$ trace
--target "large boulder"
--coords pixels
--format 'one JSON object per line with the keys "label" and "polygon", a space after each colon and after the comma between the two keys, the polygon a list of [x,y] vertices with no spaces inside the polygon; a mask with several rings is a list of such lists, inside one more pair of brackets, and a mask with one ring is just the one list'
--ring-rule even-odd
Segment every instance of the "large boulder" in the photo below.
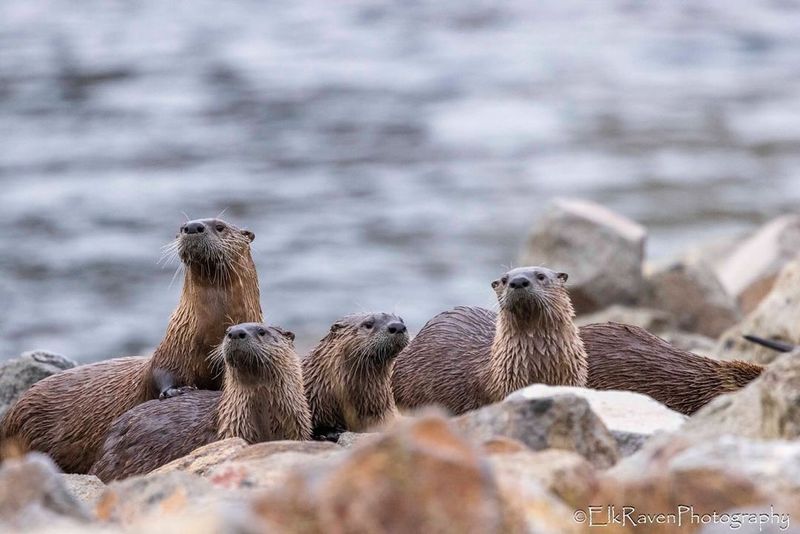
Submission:
{"label": "large boulder", "polygon": [[589,313],[616,303],[629,304],[635,302],[644,290],[643,265],[646,230],[638,224],[597,204],[577,199],[557,199],[534,228],[529,237],[522,258],[523,265],[542,265],[567,272],[570,276],[568,284],[571,297],[577,313]]}
{"label": "large boulder", "polygon": [[325,532],[388,532],[405,533],[430,532],[496,533],[521,530],[522,519],[509,511],[504,505],[500,489],[493,477],[487,463],[478,450],[455,433],[445,419],[437,416],[425,416],[418,419],[401,422],[388,432],[349,451],[338,461],[312,469],[295,471],[283,485],[259,499],[253,507],[265,531],[320,533]]}
{"label": "large boulder", "polygon": [[11,405],[33,384],[47,377],[75,366],[75,362],[63,356],[42,350],[23,353],[20,357],[0,363],[0,419]]}
{"label": "large boulder", "polygon": [[571,395],[587,400],[589,406],[615,438],[621,453],[627,455],[635,451],[650,437],[658,432],[672,432],[681,427],[688,418],[683,415],[670,409],[648,396],[638,393],[624,391],[598,390],[576,387],[537,384],[517,391],[507,397],[508,402],[551,398],[561,395]]}
{"label": "large boulder", "polygon": [[676,262],[659,269],[647,275],[648,290],[645,294],[644,303],[648,306],[666,311],[676,320],[678,329],[716,338],[742,318],[734,298],[730,296],[709,267]]}
{"label": "large boulder", "polygon": [[614,464],[619,456],[615,439],[585,399],[572,394],[559,394],[527,399],[522,396],[466,413],[453,420],[455,426],[473,441],[480,444],[499,436],[518,440],[533,450],[541,450],[552,448],[568,450],[580,454],[597,467],[606,468]]}
{"label": "large boulder", "polygon": [[717,275],[729,294],[734,296],[738,301],[741,309],[746,313],[752,311],[770,290],[782,268],[790,261],[795,258],[800,250],[800,215],[785,215],[769,222],[732,250],[722,262],[717,265]]}
{"label": "large boulder", "polygon": [[743,321],[726,331],[720,339],[716,349],[717,355],[723,359],[743,359],[767,365],[781,354],[773,350],[747,341],[742,336],[749,334],[783,341],[796,345],[800,345],[800,259],[791,262],[784,268],[769,294]]}
{"label": "large boulder", "polygon": [[721,396],[715,399],[692,417],[682,430],[685,435],[706,439],[723,434],[730,434],[757,439],[800,439],[800,350],[783,356],[765,370],[761,376],[739,391]]}
{"label": "large boulder", "polygon": [[602,310],[577,316],[575,322],[577,326],[612,322],[637,326],[657,335],[663,332],[670,331],[677,329],[677,321],[668,311],[645,307],[636,307],[616,304]]}
{"label": "large boulder", "polygon": [[39,526],[49,526],[89,521],[92,516],[87,507],[70,492],[54,463],[46,456],[36,453],[32,453],[20,458],[7,459],[0,464],[0,530],[20,531]]}
{"label": "large boulder", "polygon": [[105,484],[97,477],[93,475],[77,474],[61,474],[62,481],[69,492],[76,497],[90,509],[94,509],[95,505],[106,488]]}

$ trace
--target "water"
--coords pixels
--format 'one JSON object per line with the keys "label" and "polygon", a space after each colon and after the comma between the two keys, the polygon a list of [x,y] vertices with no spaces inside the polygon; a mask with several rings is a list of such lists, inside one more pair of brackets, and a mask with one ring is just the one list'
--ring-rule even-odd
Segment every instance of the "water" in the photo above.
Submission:
{"label": "water", "polygon": [[267,320],[296,331],[301,349],[316,342],[336,317],[352,311],[385,310],[401,314],[414,332],[433,314],[455,304],[491,305],[490,280],[516,260],[525,235],[551,197],[568,194],[596,200],[647,225],[650,257],[668,257],[694,242],[747,230],[775,215],[798,209],[800,186],[800,3],[791,1],[636,2],[430,0],[403,2],[305,0],[291,3],[235,1],[215,2],[3,0],[0,4],[0,272],[0,359],[41,346],[83,361],[150,351],[160,338],[179,293],[179,280],[170,286],[173,270],[157,265],[161,247],[172,238],[185,213],[194,218],[217,215],[256,231],[254,250]]}

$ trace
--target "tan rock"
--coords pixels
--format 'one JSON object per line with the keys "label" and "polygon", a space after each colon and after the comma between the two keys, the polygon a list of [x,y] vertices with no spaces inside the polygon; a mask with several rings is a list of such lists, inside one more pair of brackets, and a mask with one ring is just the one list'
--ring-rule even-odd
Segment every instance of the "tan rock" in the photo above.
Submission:
{"label": "tan rock", "polygon": [[0,527],[18,531],[38,526],[68,524],[74,522],[85,522],[92,518],[88,508],[69,491],[56,466],[48,457],[37,453],[32,453],[20,458],[7,459],[0,464]]}
{"label": "tan rock", "polygon": [[635,302],[643,291],[644,283],[642,271],[646,230],[640,225],[595,203],[576,199],[557,199],[530,233],[521,262],[526,265],[542,265],[567,272],[570,276],[568,286],[576,311],[580,314],[599,310],[616,303],[629,304]]}
{"label": "tan rock", "polygon": [[729,295],[709,267],[679,263],[671,264],[654,272],[647,277],[648,288],[643,303],[651,307],[666,311],[676,320],[678,329],[715,338],[740,320],[741,316],[735,299]]}
{"label": "tan rock", "polygon": [[734,296],[738,301],[741,309],[746,313],[751,312],[770,291],[777,276],[787,263],[796,257],[800,247],[800,215],[785,215],[769,222],[735,248],[717,268],[717,275],[729,294]]}
{"label": "tan rock", "polygon": [[212,468],[227,460],[235,454],[248,446],[247,442],[240,438],[230,438],[217,441],[201,447],[195,450],[191,453],[183,457],[166,464],[155,470],[150,474],[164,474],[177,471],[181,471],[201,475],[205,474]]}
{"label": "tan rock", "polygon": [[404,421],[389,432],[352,449],[340,460],[323,467],[293,474],[280,489],[269,493],[256,502],[255,511],[262,520],[264,529],[287,532],[325,533],[366,532],[447,532],[484,533],[521,531],[521,518],[513,515],[505,508],[497,485],[486,462],[477,450],[456,434],[442,417],[426,416],[415,420]]}
{"label": "tan rock", "polygon": [[717,355],[723,359],[742,359],[763,364],[770,363],[781,354],[773,350],[747,341],[741,336],[749,334],[761,337],[780,340],[796,345],[800,344],[800,260],[787,264],[768,296],[741,322],[730,329],[721,337],[716,348]]}
{"label": "tan rock", "polygon": [[102,493],[105,491],[106,487],[102,481],[94,475],[72,474],[61,474],[61,477],[68,491],[76,497],[90,509],[93,509]]}
{"label": "tan rock", "polygon": [[454,425],[474,442],[479,444],[496,437],[506,437],[520,441],[533,450],[556,448],[577,452],[597,467],[605,468],[614,464],[619,459],[615,440],[601,420],[591,409],[587,400],[571,394],[560,394],[546,397],[528,399],[520,397],[495,404],[461,415],[453,420]]}

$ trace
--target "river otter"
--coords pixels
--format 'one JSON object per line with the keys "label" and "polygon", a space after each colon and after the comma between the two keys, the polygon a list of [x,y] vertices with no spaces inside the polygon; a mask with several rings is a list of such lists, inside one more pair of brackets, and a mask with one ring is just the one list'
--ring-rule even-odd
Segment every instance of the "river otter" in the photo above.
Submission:
{"label": "river otter", "polygon": [[119,358],[74,368],[49,377],[33,385],[6,414],[0,425],[0,439],[13,439],[23,448],[48,453],[64,471],[70,473],[85,473],[95,461],[110,424],[115,418],[134,406],[151,399],[176,395],[188,388],[219,389],[221,382],[220,370],[214,369],[208,357],[209,353],[222,337],[227,326],[238,323],[262,321],[257,273],[249,250],[255,234],[219,219],[192,220],[182,225],[174,246],[185,268],[184,282],[178,306],[170,318],[164,338],[150,357]]}
{"label": "river otter", "polygon": [[152,400],[132,408],[113,422],[99,458],[89,472],[105,482],[145,473],[188,454],[196,448],[220,439],[239,437],[251,443],[275,440],[305,440],[311,437],[311,417],[304,391],[301,365],[293,347],[294,333],[257,323],[246,323],[229,328],[218,353],[225,366],[223,391],[193,391],[164,401]]}
{"label": "river otter", "polygon": [[646,394],[674,410],[690,416],[718,395],[738,390],[759,376],[764,368],[759,365],[739,360],[725,361],[709,358],[675,348],[665,341],[639,327],[614,323],[586,325],[580,329],[589,358],[589,371],[588,386],[595,389],[626,390]]}
{"label": "river otter", "polygon": [[587,360],[583,345],[573,321],[574,311],[565,286],[567,274],[540,267],[525,267],[511,270],[492,283],[499,303],[499,313],[475,307],[459,307],[438,315],[429,321],[396,360],[392,380],[395,399],[400,408],[408,409],[430,404],[442,405],[456,415],[501,400],[510,393],[532,383],[559,385],[585,386],[587,378]]}
{"label": "river otter", "polygon": [[371,427],[389,421],[398,414],[391,390],[391,375],[394,358],[408,343],[407,329],[402,319],[394,315],[383,313],[348,315],[335,322],[329,332],[303,361],[305,388],[311,410],[315,438],[336,440],[339,433],[346,431],[364,431]]}

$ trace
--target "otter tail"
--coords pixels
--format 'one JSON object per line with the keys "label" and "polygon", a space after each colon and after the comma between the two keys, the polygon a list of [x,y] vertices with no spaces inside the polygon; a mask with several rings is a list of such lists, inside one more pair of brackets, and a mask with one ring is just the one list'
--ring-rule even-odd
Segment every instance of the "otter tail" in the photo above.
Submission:
{"label": "otter tail", "polygon": [[795,346],[791,344],[779,341],[766,339],[751,335],[744,335],[743,338],[753,343],[758,344],[776,351],[785,353],[794,350]]}

